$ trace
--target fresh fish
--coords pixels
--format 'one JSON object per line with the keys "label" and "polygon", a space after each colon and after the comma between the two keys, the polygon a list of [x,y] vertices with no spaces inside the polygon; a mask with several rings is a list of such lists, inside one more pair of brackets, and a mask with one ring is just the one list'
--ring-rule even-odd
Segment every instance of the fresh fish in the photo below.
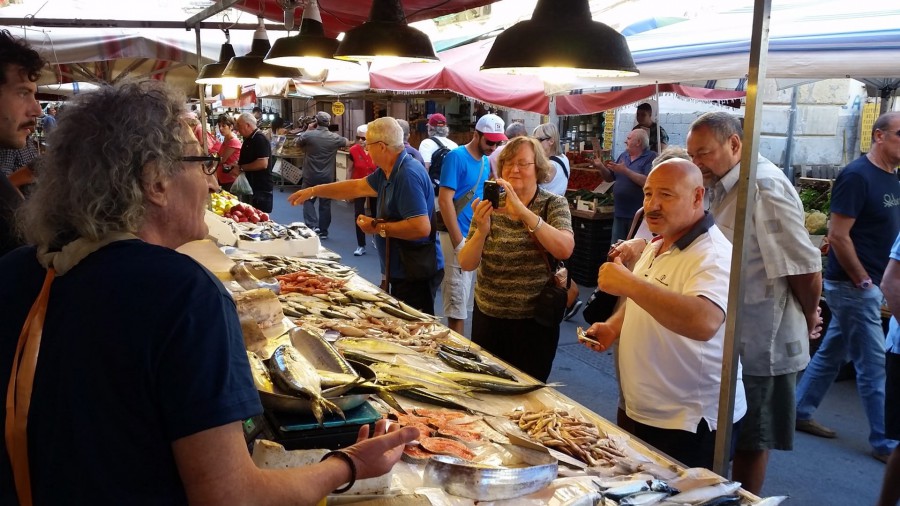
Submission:
{"label": "fresh fish", "polygon": [[274,351],[270,361],[270,369],[275,379],[286,391],[301,395],[310,399],[313,414],[321,427],[324,421],[324,408],[344,418],[342,410],[336,405],[322,396],[319,376],[315,368],[297,349],[290,345],[281,345]]}
{"label": "fresh fish", "polygon": [[421,447],[432,453],[451,456],[470,461],[475,458],[475,453],[471,450],[463,443],[452,439],[441,437],[420,437],[419,442]]}
{"label": "fresh fish", "polygon": [[433,316],[425,313],[407,304],[400,300],[398,300],[398,304],[400,309],[405,312],[421,320],[434,320],[437,319]]}
{"label": "fresh fish", "polygon": [[361,377],[355,374],[353,374],[323,370],[316,370],[320,378],[320,384],[323,389],[327,389],[340,386],[349,385],[355,386],[364,382],[365,380]]}
{"label": "fresh fish", "polygon": [[370,366],[377,363],[388,363],[383,360],[372,357],[364,353],[349,349],[338,346],[340,352],[346,359],[361,363]]}
{"label": "fresh fish", "polygon": [[657,504],[670,495],[664,492],[648,491],[650,492],[642,492],[628,496],[619,501],[619,506],[648,506]]}
{"label": "fresh fish", "polygon": [[356,327],[354,327],[348,324],[337,324],[335,325],[331,325],[331,329],[332,329],[340,333],[341,335],[349,337],[363,337],[367,335],[366,332]]}
{"label": "fresh fish", "polygon": [[347,296],[359,302],[380,302],[381,300],[377,295],[372,293],[360,290],[345,290],[344,293]]}
{"label": "fresh fish", "polygon": [[475,411],[453,400],[443,396],[435,394],[419,388],[412,388],[412,389],[396,392],[399,394],[411,399],[447,408],[471,413]]}
{"label": "fresh fish", "polygon": [[471,388],[467,388],[452,380],[446,378],[441,375],[424,370],[411,367],[406,365],[381,363],[383,364],[374,364],[370,366],[379,378],[384,377],[401,380],[412,383],[417,383],[434,391],[444,391],[455,394],[463,394],[471,391]]}
{"label": "fresh fish", "polygon": [[389,341],[372,338],[362,338],[360,339],[340,339],[334,344],[340,349],[345,350],[349,349],[355,351],[368,354],[374,353],[383,354],[418,355],[418,352],[409,348]]}
{"label": "fresh fish", "polygon": [[450,354],[465,358],[477,362],[482,362],[481,356],[476,353],[469,350],[455,347],[445,344],[440,344],[439,349],[444,352]]}
{"label": "fresh fish", "polygon": [[772,496],[767,498],[762,499],[754,504],[754,506],[777,506],[788,499],[788,496]]}
{"label": "fresh fish", "polygon": [[699,504],[698,506],[741,506],[741,499],[740,495],[733,494],[731,495],[721,496],[709,500]]}
{"label": "fresh fish", "polygon": [[602,491],[603,497],[611,499],[618,502],[627,497],[633,495],[643,492],[650,492],[650,487],[647,481],[633,481]]}
{"label": "fresh fish", "polygon": [[290,338],[293,345],[298,351],[318,369],[348,374],[359,375],[349,363],[337,350],[334,346],[319,335],[307,331],[301,328],[295,328],[290,331]]}
{"label": "fresh fish", "polygon": [[698,488],[672,496],[668,500],[674,503],[699,504],[721,496],[725,496],[733,494],[740,489],[741,483],[732,481],[726,481],[714,485]]}
{"label": "fresh fish", "polygon": [[349,320],[353,318],[348,315],[344,314],[343,312],[337,311],[331,308],[325,309],[320,310],[320,314],[325,317],[335,319],[340,319]]}
{"label": "fresh fish", "polygon": [[257,389],[266,392],[273,393],[274,391],[272,379],[266,366],[260,357],[253,352],[247,351],[248,358],[250,365],[252,376]]}
{"label": "fresh fish", "polygon": [[440,372],[439,374],[462,385],[469,386],[490,393],[505,395],[518,395],[534,391],[549,385],[541,383],[525,384],[484,374],[456,371],[458,372]]}
{"label": "fresh fish", "polygon": [[466,358],[439,350],[437,355],[443,362],[457,370],[488,375],[506,379],[517,382],[516,377],[512,375],[499,365],[474,361]]}
{"label": "fresh fish", "polygon": [[396,307],[388,303],[380,302],[375,304],[384,312],[401,319],[411,321],[415,320],[419,320],[419,318]]}

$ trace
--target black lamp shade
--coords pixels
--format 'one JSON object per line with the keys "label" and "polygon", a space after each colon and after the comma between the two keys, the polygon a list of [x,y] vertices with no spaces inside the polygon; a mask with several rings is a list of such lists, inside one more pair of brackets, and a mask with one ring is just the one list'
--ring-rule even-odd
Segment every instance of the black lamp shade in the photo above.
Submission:
{"label": "black lamp shade", "polygon": [[222,74],[231,58],[235,57],[235,52],[233,46],[229,43],[224,43],[221,47],[219,60],[215,63],[204,65],[201,69],[195,82],[199,84],[221,84],[222,78]]}
{"label": "black lamp shade", "polygon": [[263,78],[289,78],[298,79],[302,76],[299,70],[281,66],[268,64],[263,61],[270,48],[270,44],[267,38],[254,37],[251,47],[251,51],[246,55],[232,58],[228,63],[222,74],[224,78],[252,80]]}
{"label": "black lamp shade", "polygon": [[[277,39],[264,59],[266,63],[290,67],[304,67],[316,61],[311,59],[325,60],[346,65],[345,61],[335,60],[333,56],[339,45],[339,40],[325,36],[323,26],[316,7],[315,17],[307,17],[308,10],[314,7],[309,5],[303,17],[298,35]],[[331,65],[326,62],[319,65]]]}
{"label": "black lamp shade", "polygon": [[387,57],[417,61],[429,61],[438,60],[431,42],[426,34],[407,25],[400,0],[374,0],[368,21],[361,25],[348,31],[334,54],[335,58],[346,60],[369,61],[377,57]]}
{"label": "black lamp shade", "polygon": [[603,76],[620,76],[637,75],[639,71],[635,65],[625,37],[609,26],[592,20],[588,0],[538,0],[531,20],[519,22],[503,32],[497,37],[481,68],[481,70],[511,73],[537,73],[542,69],[572,68],[578,75]]}

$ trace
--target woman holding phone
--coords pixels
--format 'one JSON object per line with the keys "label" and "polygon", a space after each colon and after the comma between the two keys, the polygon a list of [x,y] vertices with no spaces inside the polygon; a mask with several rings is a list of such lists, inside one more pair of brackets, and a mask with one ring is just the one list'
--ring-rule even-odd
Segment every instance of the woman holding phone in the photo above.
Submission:
{"label": "woman holding phone", "polygon": [[575,247],[569,208],[565,198],[538,187],[538,182],[545,180],[550,170],[549,162],[537,139],[518,137],[509,141],[499,158],[499,179],[495,182],[506,192],[505,205],[495,208],[489,200],[475,199],[473,221],[465,245],[459,253],[460,266],[465,270],[477,270],[472,330],[472,340],[497,356],[539,380],[546,381],[551,369],[559,337],[559,324],[550,327],[539,324],[534,318],[534,307],[539,294],[550,279],[553,259],[567,260]]}

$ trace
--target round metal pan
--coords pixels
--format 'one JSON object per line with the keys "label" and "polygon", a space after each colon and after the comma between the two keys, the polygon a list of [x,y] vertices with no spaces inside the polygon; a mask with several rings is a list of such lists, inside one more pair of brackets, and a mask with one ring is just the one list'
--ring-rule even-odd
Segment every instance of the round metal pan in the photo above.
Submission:
{"label": "round metal pan", "polygon": [[[291,413],[312,413],[311,404],[308,399],[280,393],[276,384],[274,393],[258,391],[263,407],[270,410]],[[349,410],[357,407],[364,403],[369,396],[368,392],[359,394],[347,394],[327,399],[335,404],[343,411]],[[350,361],[352,366],[360,376],[368,380],[375,380],[375,373],[367,366],[358,362]]]}

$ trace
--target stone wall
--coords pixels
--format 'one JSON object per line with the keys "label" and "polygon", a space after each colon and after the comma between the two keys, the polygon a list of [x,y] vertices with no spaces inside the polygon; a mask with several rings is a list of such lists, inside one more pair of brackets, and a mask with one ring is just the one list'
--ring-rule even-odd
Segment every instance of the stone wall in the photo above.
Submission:
{"label": "stone wall", "polygon": [[[853,79],[830,79],[798,86],[798,96],[792,160],[793,165],[842,165],[858,157],[860,108],[865,101],[865,87]],[[784,164],[792,88],[778,89],[776,79],[768,79],[761,90],[763,105],[760,132],[760,153],[778,165]],[[706,110],[726,110],[742,117],[744,111],[698,104],[693,112],[661,113],[658,120],[669,134],[670,145],[684,146],[690,124]],[[622,144],[627,133],[635,123],[634,106],[622,110],[618,113],[614,153],[619,153],[625,148]]]}

